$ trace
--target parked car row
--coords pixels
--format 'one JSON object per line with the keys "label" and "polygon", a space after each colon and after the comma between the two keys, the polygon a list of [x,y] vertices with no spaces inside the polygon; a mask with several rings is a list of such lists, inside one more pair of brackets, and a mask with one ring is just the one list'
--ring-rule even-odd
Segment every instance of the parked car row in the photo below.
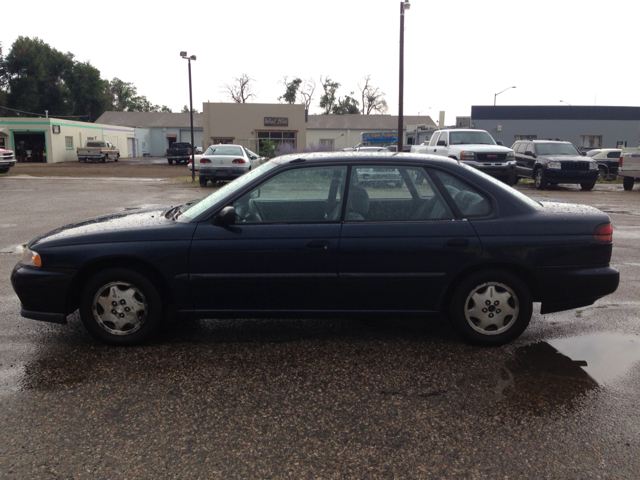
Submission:
{"label": "parked car row", "polygon": [[[61,227],[32,239],[11,274],[12,285],[20,299],[22,317],[60,323],[78,308],[86,329],[101,341],[124,346],[145,341],[158,331],[167,312],[181,319],[202,318],[441,318],[433,314],[445,313],[456,332],[470,344],[500,345],[518,338],[530,322],[533,302],[541,302],[540,312],[544,314],[586,306],[617,289],[620,273],[610,265],[613,232],[609,215],[589,206],[543,200],[536,201],[463,163],[439,156],[377,152],[295,154],[277,157],[241,175],[248,162],[247,151],[218,144],[203,154],[211,163],[200,163],[200,174],[211,165],[211,178],[236,178],[196,202],[120,212]],[[382,190],[366,181],[370,175],[391,180]]]}

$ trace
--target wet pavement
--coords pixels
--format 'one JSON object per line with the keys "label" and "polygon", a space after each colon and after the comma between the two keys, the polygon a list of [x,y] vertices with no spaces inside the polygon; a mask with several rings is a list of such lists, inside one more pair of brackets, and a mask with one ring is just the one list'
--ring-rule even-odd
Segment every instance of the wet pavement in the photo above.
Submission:
{"label": "wet pavement", "polygon": [[10,286],[9,273],[19,257],[19,246],[36,235],[66,223],[136,206],[181,203],[201,195],[202,190],[182,182],[123,179],[84,179],[0,178],[0,273],[0,370],[0,478],[386,478],[640,478],[640,248],[640,191],[623,192],[621,185],[598,185],[591,193],[568,187],[538,193],[527,185],[517,187],[527,194],[590,204],[610,213],[614,226],[613,265],[621,271],[622,282],[618,291],[589,307],[542,316],[536,308],[529,329],[514,343],[497,349],[466,346],[443,321],[398,321],[256,320],[172,322],[150,345],[117,349],[97,343],[84,331],[76,312],[65,327],[20,318],[19,302]]}

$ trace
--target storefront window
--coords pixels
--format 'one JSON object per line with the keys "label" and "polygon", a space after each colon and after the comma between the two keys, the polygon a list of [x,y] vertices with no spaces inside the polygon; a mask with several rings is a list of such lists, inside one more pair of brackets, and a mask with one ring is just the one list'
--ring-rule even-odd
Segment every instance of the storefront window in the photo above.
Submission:
{"label": "storefront window", "polygon": [[276,144],[276,148],[282,143],[286,143],[290,145],[295,148],[296,144],[296,136],[295,132],[279,131],[257,131],[259,149],[262,149],[264,140],[270,140]]}

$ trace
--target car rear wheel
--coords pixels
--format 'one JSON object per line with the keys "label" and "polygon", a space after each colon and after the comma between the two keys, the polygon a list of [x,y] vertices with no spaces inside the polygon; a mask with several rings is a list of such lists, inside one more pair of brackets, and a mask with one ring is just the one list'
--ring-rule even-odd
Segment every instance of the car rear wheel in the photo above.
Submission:
{"label": "car rear wheel", "polygon": [[102,163],[106,163],[107,162],[109,158],[108,155],[105,155],[102,159]]}
{"label": "car rear wheel", "polygon": [[471,274],[457,285],[453,293],[450,307],[449,316],[452,326],[460,336],[471,344],[489,346],[497,346],[510,342],[522,334],[529,324],[532,313],[532,299],[527,285],[517,276],[509,272],[501,270],[488,270]]}
{"label": "car rear wheel", "polygon": [[115,345],[133,345],[144,341],[151,337],[160,327],[162,318],[162,303],[157,288],[143,275],[135,271],[123,268],[112,268],[100,272],[92,277],[86,284],[81,297],[80,306],[80,315],[83,323],[91,335],[104,342]]}
{"label": "car rear wheel", "polygon": [[584,190],[588,191],[593,189],[595,186],[595,182],[591,183],[581,183],[581,189]]}
{"label": "car rear wheel", "polygon": [[173,159],[168,159],[168,163],[169,165],[173,165]]}
{"label": "car rear wheel", "polygon": [[545,177],[544,171],[541,167],[535,171],[534,176],[534,184],[536,188],[536,189],[543,190],[547,188],[548,184],[548,183]]}
{"label": "car rear wheel", "polygon": [[625,191],[629,191],[633,189],[635,179],[632,177],[624,176],[623,179],[623,187]]}
{"label": "car rear wheel", "polygon": [[199,183],[201,187],[206,187],[207,185],[208,179],[205,177],[199,176]]}

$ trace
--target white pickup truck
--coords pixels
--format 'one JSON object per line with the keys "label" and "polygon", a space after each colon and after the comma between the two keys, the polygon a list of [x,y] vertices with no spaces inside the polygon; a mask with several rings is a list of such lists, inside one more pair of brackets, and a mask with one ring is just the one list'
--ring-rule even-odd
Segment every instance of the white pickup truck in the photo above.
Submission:
{"label": "white pickup truck", "polygon": [[100,161],[104,163],[111,159],[116,162],[119,160],[120,156],[119,150],[115,147],[110,142],[102,140],[90,140],[86,142],[85,147],[78,147],[77,152],[78,162],[85,162],[89,161],[93,162]]}
{"label": "white pickup truck", "polygon": [[15,158],[13,150],[8,150],[0,148],[0,174],[8,173],[10,168],[10,167],[14,166],[15,162]]}
{"label": "white pickup truck", "polygon": [[623,176],[623,184],[624,190],[632,190],[634,185],[635,180],[640,180],[640,148],[628,148],[624,147],[620,154],[619,164],[617,174]]}
{"label": "white pickup truck", "polygon": [[512,149],[497,144],[491,135],[485,130],[471,129],[443,129],[435,132],[428,143],[411,146],[411,152],[439,155],[449,157],[476,168],[488,174],[501,180],[509,185],[513,185],[517,182],[515,154]]}

